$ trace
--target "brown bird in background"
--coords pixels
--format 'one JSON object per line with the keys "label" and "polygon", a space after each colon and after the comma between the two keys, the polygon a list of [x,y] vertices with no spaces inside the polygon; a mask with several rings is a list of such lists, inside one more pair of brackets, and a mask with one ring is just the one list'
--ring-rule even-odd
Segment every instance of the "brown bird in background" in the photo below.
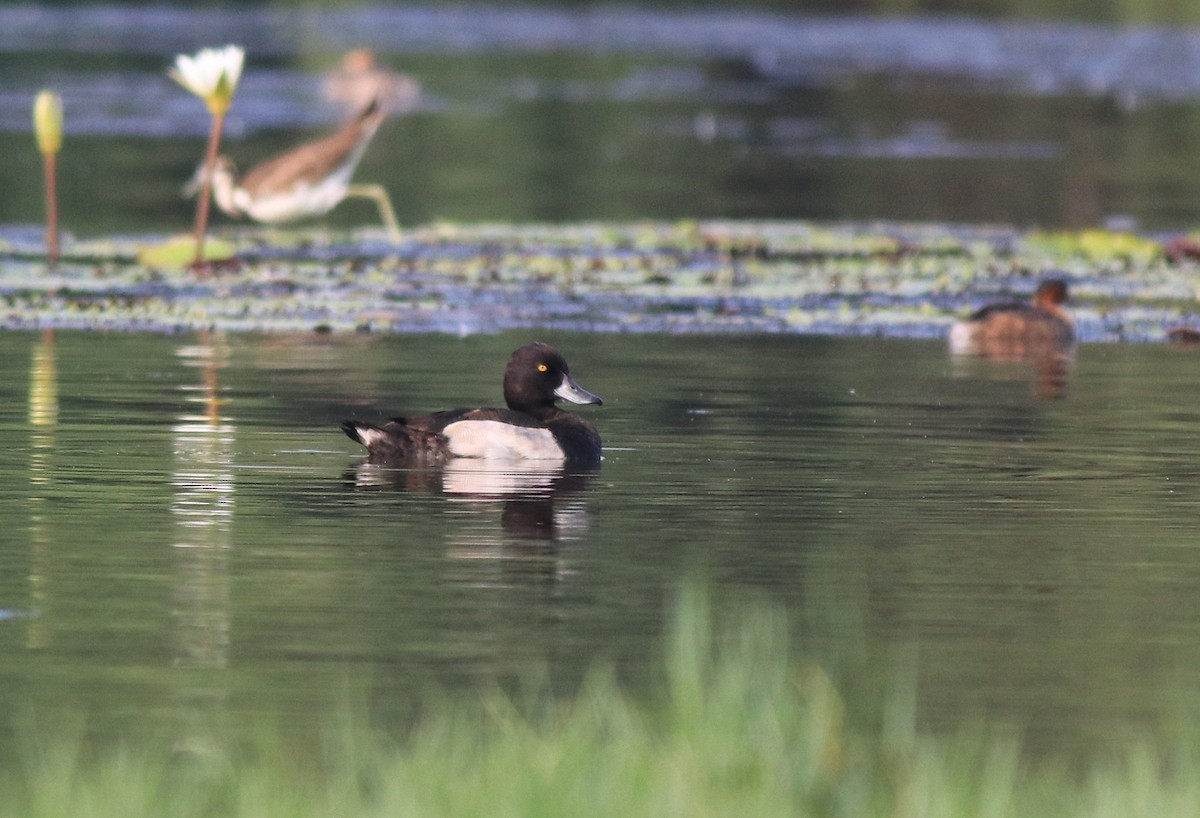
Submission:
{"label": "brown bird in background", "polygon": [[975,355],[1001,360],[1012,360],[1070,353],[1075,341],[1074,321],[1062,305],[1068,300],[1068,286],[1062,279],[1048,279],[1040,284],[1030,301],[990,304],[953,324],[949,338],[951,353],[962,355]]}
{"label": "brown bird in background", "polygon": [[[239,178],[233,161],[225,156],[218,157],[213,171],[212,186],[214,200],[222,211],[233,217],[245,216],[265,224],[278,224],[326,214],[347,197],[364,197],[375,201],[391,242],[399,242],[401,234],[388,193],[381,185],[353,185],[350,180],[368,145],[389,112],[380,97],[372,98],[358,115],[333,134],[301,145],[256,166]],[[185,189],[185,193],[192,195],[200,188],[204,171],[202,166]]]}

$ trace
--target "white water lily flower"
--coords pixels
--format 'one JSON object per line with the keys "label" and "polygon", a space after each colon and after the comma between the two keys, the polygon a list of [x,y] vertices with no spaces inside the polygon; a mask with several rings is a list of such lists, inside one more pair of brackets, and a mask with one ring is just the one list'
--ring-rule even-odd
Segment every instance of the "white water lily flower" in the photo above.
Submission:
{"label": "white water lily flower", "polygon": [[221,49],[207,48],[200,50],[195,56],[178,55],[174,67],[168,71],[169,76],[185,88],[203,99],[213,114],[224,114],[229,108],[242,71],[244,60],[244,49],[234,45],[228,45]]}
{"label": "white water lily flower", "polygon": [[174,67],[168,70],[168,75],[186,89],[203,99],[212,115],[212,125],[203,167],[202,186],[197,205],[195,236],[195,265],[199,268],[204,262],[204,245],[211,194],[212,175],[216,161],[224,118],[230,106],[240,78],[244,61],[244,49],[238,46],[228,45],[221,49],[206,48],[199,51],[194,56],[178,55]]}

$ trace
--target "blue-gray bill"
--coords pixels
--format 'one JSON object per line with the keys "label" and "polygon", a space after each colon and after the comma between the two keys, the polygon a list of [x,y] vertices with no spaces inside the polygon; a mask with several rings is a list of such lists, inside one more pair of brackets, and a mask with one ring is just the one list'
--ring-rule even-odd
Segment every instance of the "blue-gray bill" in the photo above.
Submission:
{"label": "blue-gray bill", "polygon": [[603,400],[598,396],[580,387],[569,375],[565,375],[561,384],[554,390],[554,394],[559,398],[575,404],[586,405],[592,404],[601,405]]}

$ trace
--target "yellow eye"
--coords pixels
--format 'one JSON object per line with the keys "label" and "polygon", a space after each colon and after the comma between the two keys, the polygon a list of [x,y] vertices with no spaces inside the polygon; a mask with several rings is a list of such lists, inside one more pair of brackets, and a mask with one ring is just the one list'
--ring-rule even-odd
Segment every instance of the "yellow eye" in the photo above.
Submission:
{"label": "yellow eye", "polygon": [[545,363],[541,363],[537,365],[537,371],[544,373],[548,371],[548,367]]}

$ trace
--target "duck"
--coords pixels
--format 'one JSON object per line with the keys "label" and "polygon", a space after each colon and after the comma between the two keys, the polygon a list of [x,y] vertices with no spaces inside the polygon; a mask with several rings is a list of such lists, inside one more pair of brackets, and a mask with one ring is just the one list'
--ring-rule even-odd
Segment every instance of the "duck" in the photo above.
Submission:
{"label": "duck", "polygon": [[593,467],[601,461],[601,441],[598,431],[588,420],[557,407],[558,399],[579,405],[602,405],[602,399],[576,383],[562,354],[549,344],[533,342],[515,350],[508,361],[502,383],[506,408],[460,408],[412,418],[396,417],[381,425],[346,419],[340,426],[347,436],[367,449],[369,463],[388,465],[419,465],[442,464],[458,458],[518,461],[542,461],[552,464]]}
{"label": "duck", "polygon": [[1195,347],[1200,346],[1200,329],[1189,326],[1176,326],[1166,330],[1166,340],[1171,343],[1185,347]]}
{"label": "duck", "polygon": [[[396,244],[400,239],[400,232],[389,195],[381,185],[351,185],[351,179],[368,146],[387,114],[382,98],[377,96],[357,115],[335,132],[323,138],[302,144],[259,164],[240,176],[233,160],[224,154],[216,158],[212,174],[212,198],[223,212],[236,218],[246,216],[263,224],[278,224],[324,215],[349,196],[369,198],[375,201],[390,239]],[[204,171],[203,164],[184,188],[184,195],[193,195],[200,190]]]}
{"label": "duck", "polygon": [[1002,360],[1012,360],[1070,353],[1075,341],[1074,320],[1063,306],[1069,300],[1067,281],[1055,278],[1042,281],[1029,302],[1003,302],[986,305],[969,316],[954,323],[949,334],[950,352],[959,355],[973,355]]}

